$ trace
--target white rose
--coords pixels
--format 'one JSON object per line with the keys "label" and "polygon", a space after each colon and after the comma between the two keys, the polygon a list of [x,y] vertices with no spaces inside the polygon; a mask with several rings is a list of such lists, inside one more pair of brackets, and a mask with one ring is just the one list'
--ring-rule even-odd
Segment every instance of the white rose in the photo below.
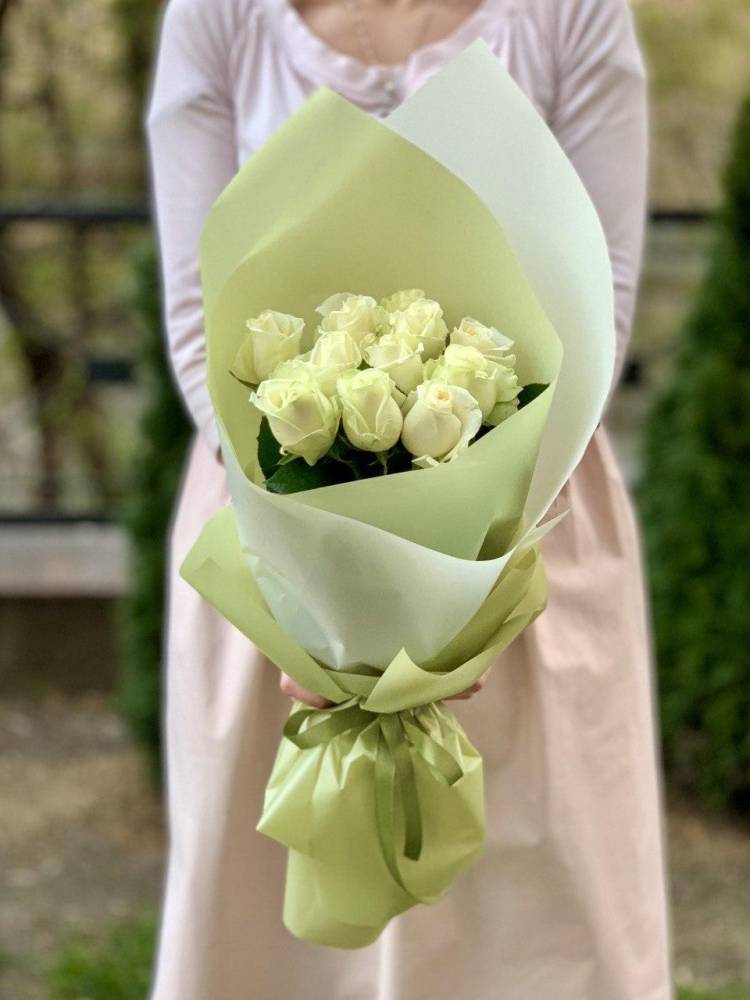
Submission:
{"label": "white rose", "polygon": [[275,378],[262,381],[257,390],[251,394],[250,401],[267,417],[271,431],[281,447],[282,454],[290,454],[301,457],[310,465],[314,465],[329,449],[337,434],[340,418],[340,407],[337,399],[329,399],[312,380]]}
{"label": "white rose", "polygon": [[469,391],[476,399],[482,413],[483,418],[488,416],[497,401],[496,370],[499,366],[473,347],[451,344],[446,349],[444,355],[426,367],[426,377],[441,380]]}
{"label": "white rose", "polygon": [[486,419],[486,423],[493,426],[496,426],[515,413],[518,408],[518,403],[517,398],[507,402],[498,402],[492,410]]}
{"label": "white rose", "polygon": [[373,368],[360,371],[347,371],[337,380],[337,391],[342,407],[342,421],[345,434],[352,445],[364,451],[377,452],[386,451],[398,441],[403,425],[403,418],[399,407],[392,394],[393,387],[390,377],[383,371]]}
{"label": "white rose", "polygon": [[320,373],[321,386],[326,395],[332,396],[336,390],[336,380],[341,373],[349,369],[355,369],[362,363],[362,355],[359,348],[348,332],[343,330],[324,334],[316,342],[313,348],[305,357],[312,365],[316,366]]}
{"label": "white rose", "polygon": [[256,385],[269,376],[276,366],[282,361],[293,358],[299,353],[300,344],[305,322],[300,318],[271,310],[266,310],[258,316],[247,321],[248,334],[243,341],[230,368],[231,373],[241,381],[249,385]]}
{"label": "white rose", "polygon": [[415,349],[420,342],[422,346],[422,355],[424,359],[433,359],[438,357],[444,349],[448,331],[440,304],[427,298],[419,298],[410,303],[404,310],[391,314],[390,319],[391,332],[410,341]]}
{"label": "white rose", "polygon": [[451,461],[466,448],[481,427],[482,415],[475,399],[467,390],[436,380],[431,380],[421,384],[405,403],[407,409],[401,438],[405,448],[415,457],[415,464],[425,466]]}
{"label": "white rose", "polygon": [[346,331],[359,347],[373,340],[379,328],[381,311],[373,297],[348,293],[336,293],[319,305],[316,310],[323,318],[318,328],[320,335],[336,331]]}
{"label": "white rose", "polygon": [[425,292],[421,289],[409,289],[398,291],[387,297],[381,299],[380,304],[381,308],[387,313],[394,313],[405,310],[413,301],[425,298]]}
{"label": "white rose", "polygon": [[365,359],[370,366],[386,372],[401,391],[407,394],[423,381],[423,363],[420,352],[420,345],[413,346],[411,340],[392,333],[387,333],[363,350]]}
{"label": "white rose", "polygon": [[515,364],[515,357],[509,353],[515,342],[495,328],[486,326],[469,316],[462,319],[458,327],[454,328],[450,336],[450,343],[465,346],[471,346],[478,350],[487,358],[511,367]]}
{"label": "white rose", "polygon": [[516,373],[512,366],[508,366],[502,363],[495,363],[495,380],[496,396],[498,403],[508,403],[515,400],[521,389]]}
{"label": "white rose", "polygon": [[295,357],[295,358],[283,361],[276,366],[268,377],[272,379],[281,379],[318,382],[320,371],[319,367],[306,360],[306,356]]}

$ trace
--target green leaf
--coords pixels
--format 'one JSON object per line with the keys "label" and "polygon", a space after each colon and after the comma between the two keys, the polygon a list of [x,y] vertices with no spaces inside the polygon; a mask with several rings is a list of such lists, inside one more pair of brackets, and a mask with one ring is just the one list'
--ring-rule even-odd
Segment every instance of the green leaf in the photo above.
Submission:
{"label": "green leaf", "polygon": [[382,473],[382,465],[375,453],[362,450],[352,445],[343,433],[340,433],[334,441],[326,457],[346,467],[349,473],[345,480],[368,478]]}
{"label": "green leaf", "polygon": [[518,395],[518,401],[519,409],[526,405],[532,401],[548,388],[548,384],[536,383],[531,383],[522,388]]}
{"label": "green leaf", "polygon": [[495,429],[495,426],[490,424],[483,424],[477,433],[471,441],[470,445],[477,441],[485,435]]}
{"label": "green leaf", "polygon": [[286,464],[278,466],[276,470],[266,481],[266,487],[270,492],[278,494],[289,494],[322,487],[336,483],[341,481],[340,477],[336,477],[329,463],[320,462],[310,467],[304,459],[298,458]]}
{"label": "green leaf", "polygon": [[267,419],[264,415],[260,424],[258,435],[258,461],[265,478],[269,479],[275,472],[282,458],[279,444],[272,433]]}
{"label": "green leaf", "polygon": [[340,432],[332,443],[327,453],[326,458],[335,461],[346,464],[350,464],[350,455],[352,448],[345,436]]}
{"label": "green leaf", "polygon": [[387,452],[387,458],[388,474],[394,474],[413,470],[412,461],[413,457],[406,449],[400,440]]}

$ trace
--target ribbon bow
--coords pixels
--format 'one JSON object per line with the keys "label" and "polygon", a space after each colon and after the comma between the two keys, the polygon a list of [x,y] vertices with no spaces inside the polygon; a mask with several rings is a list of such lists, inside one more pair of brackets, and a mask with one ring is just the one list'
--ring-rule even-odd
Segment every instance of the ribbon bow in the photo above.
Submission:
{"label": "ribbon bow", "polygon": [[397,808],[401,811],[404,823],[403,856],[413,861],[418,860],[422,851],[423,829],[413,757],[414,752],[418,753],[438,778],[449,785],[455,784],[464,774],[459,762],[434,739],[413,708],[392,713],[374,713],[361,708],[358,699],[352,699],[324,712],[328,717],[321,720],[322,710],[313,708],[302,708],[290,713],[284,728],[284,735],[302,750],[318,747],[346,732],[356,731],[358,735],[371,726],[378,727],[377,749],[374,766],[375,822],[383,858],[393,879],[410,897],[415,898],[405,884],[399,869],[395,831]]}

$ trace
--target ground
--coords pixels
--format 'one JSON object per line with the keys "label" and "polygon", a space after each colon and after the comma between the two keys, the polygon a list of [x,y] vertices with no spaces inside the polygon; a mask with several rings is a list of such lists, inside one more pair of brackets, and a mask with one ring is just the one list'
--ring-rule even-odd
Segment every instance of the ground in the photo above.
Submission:
{"label": "ground", "polygon": [[[164,836],[159,800],[149,786],[142,759],[130,743],[106,693],[6,698],[0,705],[0,854],[4,858],[0,878],[0,997],[4,1000],[50,1000],[44,982],[52,956],[76,931],[96,941],[121,921],[157,908],[162,885]],[[669,810],[669,839],[677,974],[680,984],[711,987],[750,980],[750,829],[701,816],[685,804],[672,803]],[[750,987],[731,994],[737,1000],[750,1000]]]}
{"label": "ground", "polygon": [[6,700],[0,708],[0,857],[0,997],[4,1000],[48,1000],[43,985],[47,965],[56,948],[75,930],[96,936],[117,921],[157,905],[162,879],[164,838],[159,801],[149,787],[141,757],[130,744],[105,695],[57,696],[34,700]]}

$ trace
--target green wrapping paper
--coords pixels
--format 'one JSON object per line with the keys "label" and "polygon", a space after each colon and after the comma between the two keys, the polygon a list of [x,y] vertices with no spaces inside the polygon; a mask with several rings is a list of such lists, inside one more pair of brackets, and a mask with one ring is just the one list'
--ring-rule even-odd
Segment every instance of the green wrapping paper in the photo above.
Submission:
{"label": "green wrapping paper", "polygon": [[210,522],[183,565],[182,574],[268,657],[301,683],[339,704],[331,711],[304,709],[298,702],[290,715],[268,785],[259,830],[289,848],[283,922],[298,938],[349,949],[372,943],[393,916],[418,903],[433,903],[443,895],[455,877],[481,853],[484,836],[482,760],[453,714],[437,700],[464,689],[480,677],[503,648],[543,610],[546,587],[537,545],[519,548],[480,610],[434,659],[419,666],[402,650],[382,673],[333,671],[312,659],[276,622],[263,600],[239,545],[230,507]]}
{"label": "green wrapping paper", "polygon": [[[484,830],[481,758],[442,700],[471,686],[544,607],[546,592],[539,542],[552,523],[535,526],[574,466],[598,420],[608,383],[611,348],[592,351],[592,364],[561,379],[563,345],[523,272],[497,216],[468,182],[405,138],[329,91],[320,89],[245,163],[210,211],[200,244],[210,388],[232,503],[207,524],[181,568],[182,575],[273,662],[300,684],[335,703],[329,711],[294,706],[280,745],[257,829],[289,848],[284,914],[285,926],[302,939],[339,947],[360,947],[374,940],[391,917],[420,902],[435,902],[481,851]],[[315,306],[335,291],[347,290],[379,296],[417,286],[443,305],[449,326],[469,314],[513,337],[520,382],[548,384],[548,389],[448,464],[282,496],[266,492],[257,458],[258,415],[229,371],[248,318],[269,307],[305,318],[308,348],[315,326]],[[530,105],[519,105],[513,86],[483,45],[473,45],[414,96],[429,118],[441,105],[429,101],[429,88],[447,76],[454,91],[482,92],[484,103],[453,119],[452,152],[458,150],[467,170],[480,151],[462,147],[462,130],[488,114],[526,122],[539,117]],[[592,268],[566,274],[566,344],[581,349],[579,317],[586,317],[593,344],[613,333],[602,278],[606,247],[581,185],[568,192],[591,254]],[[566,189],[572,169],[547,134],[539,141],[539,162]],[[551,425],[559,443],[539,469],[538,458]]]}

